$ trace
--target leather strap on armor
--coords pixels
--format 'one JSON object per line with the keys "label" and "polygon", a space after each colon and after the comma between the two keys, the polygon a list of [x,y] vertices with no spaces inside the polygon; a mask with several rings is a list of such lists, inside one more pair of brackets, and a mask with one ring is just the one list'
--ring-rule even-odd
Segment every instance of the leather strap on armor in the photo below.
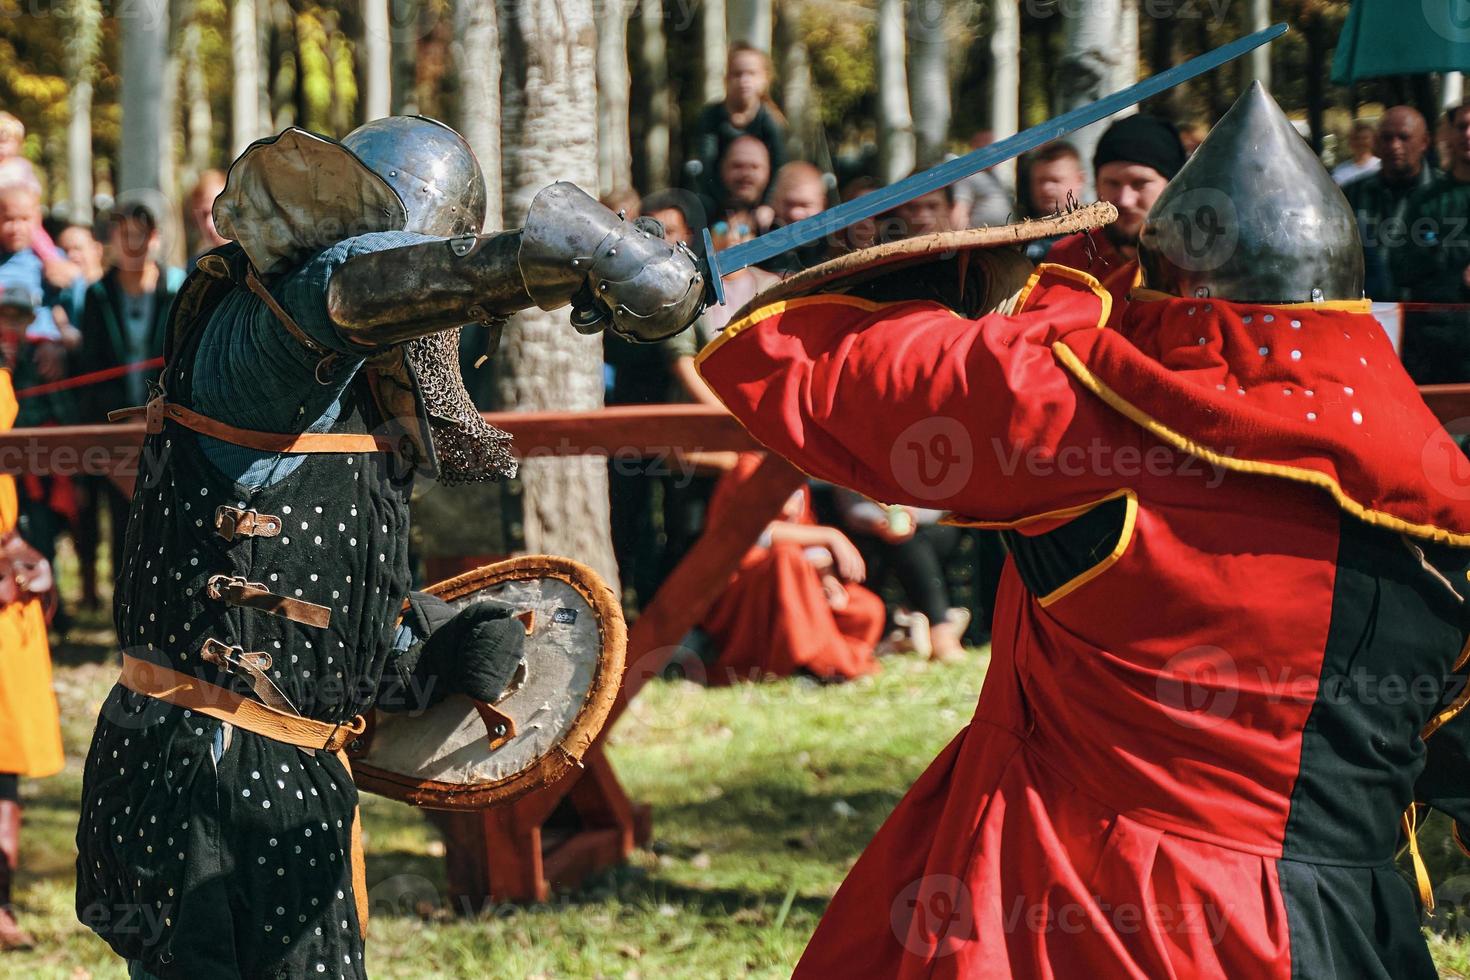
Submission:
{"label": "leather strap on armor", "polygon": [[206,593],[210,598],[243,607],[264,611],[304,625],[325,628],[330,624],[331,611],[328,607],[305,601],[275,594],[260,583],[253,583],[240,576],[215,575],[206,584]]}
{"label": "leather strap on armor", "polygon": [[229,443],[263,452],[289,454],[332,454],[382,452],[393,452],[393,445],[385,438],[369,434],[339,433],[279,433],[242,429],[212,419],[179,405],[166,402],[163,396],[157,396],[145,406],[126,408],[110,412],[107,419],[114,422],[144,417],[149,435],[161,432],[166,418],[198,433]]}
{"label": "leather strap on armor", "polygon": [[273,537],[279,535],[283,527],[282,519],[277,515],[262,514],[254,510],[244,510],[227,505],[220,505],[215,512],[214,525],[216,534],[228,542],[232,542],[239,538],[250,537]]}
{"label": "leather strap on armor", "polygon": [[[322,749],[335,753],[351,778],[351,768],[344,747],[365,729],[366,723],[361,714],[345,724],[332,724],[273,709],[206,681],[125,654],[119,684],[131,691],[191,710],[269,739],[307,749]],[[360,924],[365,938],[367,932],[368,902],[360,827],[360,810],[355,810],[351,831],[352,885]]]}

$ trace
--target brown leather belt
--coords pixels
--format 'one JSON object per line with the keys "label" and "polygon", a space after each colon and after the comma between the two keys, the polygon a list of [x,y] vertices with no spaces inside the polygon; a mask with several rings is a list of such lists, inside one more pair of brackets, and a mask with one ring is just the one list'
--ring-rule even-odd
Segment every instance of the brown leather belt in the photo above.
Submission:
{"label": "brown leather belt", "polygon": [[[344,747],[365,729],[365,719],[359,715],[349,723],[333,724],[280,711],[198,678],[124,654],[119,684],[130,690],[217,719],[266,738],[307,749],[322,749],[335,753],[351,778],[351,768]],[[355,809],[351,829],[352,885],[363,937],[367,935],[368,903],[361,835],[359,810]]]}
{"label": "brown leather belt", "polygon": [[110,412],[108,420],[114,422],[144,416],[146,423],[146,431],[151,434],[162,431],[164,420],[168,419],[192,430],[228,443],[264,452],[290,454],[324,454],[393,452],[393,443],[388,439],[368,434],[338,433],[278,433],[243,429],[228,425],[176,404],[169,403],[160,395],[144,406],[126,408]]}

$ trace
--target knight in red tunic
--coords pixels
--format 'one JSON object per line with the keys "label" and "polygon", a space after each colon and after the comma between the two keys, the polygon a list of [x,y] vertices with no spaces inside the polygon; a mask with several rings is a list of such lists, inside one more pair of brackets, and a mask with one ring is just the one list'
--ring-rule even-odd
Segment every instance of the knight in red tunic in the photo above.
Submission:
{"label": "knight in red tunic", "polygon": [[1470,554],[1470,466],[1419,397],[1362,297],[1362,264],[1351,210],[1269,95],[1257,83],[1228,113],[1156,203],[1141,236],[1144,290],[1135,290],[1114,330],[1109,293],[1085,272],[1041,265],[1008,313],[969,319],[931,299],[879,303],[832,293],[761,308],[730,327],[700,358],[703,378],[761,441],[815,475],[888,502],[948,507],[956,521],[1002,530],[1011,551],[997,601],[991,662],[974,718],[911,788],[838,890],[797,969],[797,977],[1318,977],[1431,978],[1436,974],[1419,929],[1421,902],[1393,861],[1419,801],[1470,819],[1469,727],[1463,720]]}

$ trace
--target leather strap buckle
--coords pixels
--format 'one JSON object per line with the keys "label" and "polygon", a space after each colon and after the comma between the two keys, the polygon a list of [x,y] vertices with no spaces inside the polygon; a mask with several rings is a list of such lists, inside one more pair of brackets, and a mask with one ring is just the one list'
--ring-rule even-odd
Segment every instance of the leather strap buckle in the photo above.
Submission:
{"label": "leather strap buckle", "polygon": [[356,739],[367,728],[367,718],[360,713],[348,721],[338,723],[333,726],[332,732],[324,746],[327,751],[339,752]]}
{"label": "leather strap buckle", "polygon": [[145,406],[145,431],[149,434],[157,434],[163,430],[166,409],[167,403],[161,394],[148,401]]}
{"label": "leather strap buckle", "polygon": [[228,542],[241,537],[273,537],[279,535],[283,526],[282,518],[274,515],[263,514],[253,510],[244,510],[226,505],[220,505],[216,511],[214,522],[216,533]]}
{"label": "leather strap buckle", "polygon": [[238,646],[233,646],[209,637],[204,642],[200,651],[201,659],[217,667],[224,672],[244,678],[260,701],[269,707],[295,715],[300,714],[288,697],[266,676],[265,670],[269,669],[273,661],[270,654],[257,651],[247,651]]}
{"label": "leather strap buckle", "polygon": [[273,593],[264,584],[250,582],[242,576],[219,574],[210,578],[206,584],[206,594],[209,598],[246,608],[254,609],[281,616],[294,622],[319,628],[325,628],[330,624],[331,610],[326,606]]}

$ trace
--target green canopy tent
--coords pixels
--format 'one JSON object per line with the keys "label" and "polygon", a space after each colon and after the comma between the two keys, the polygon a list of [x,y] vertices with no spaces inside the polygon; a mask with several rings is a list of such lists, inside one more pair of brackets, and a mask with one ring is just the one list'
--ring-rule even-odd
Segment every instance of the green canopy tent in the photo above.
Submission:
{"label": "green canopy tent", "polygon": [[1353,0],[1333,57],[1332,82],[1345,85],[1364,78],[1434,72],[1470,71],[1470,0]]}

